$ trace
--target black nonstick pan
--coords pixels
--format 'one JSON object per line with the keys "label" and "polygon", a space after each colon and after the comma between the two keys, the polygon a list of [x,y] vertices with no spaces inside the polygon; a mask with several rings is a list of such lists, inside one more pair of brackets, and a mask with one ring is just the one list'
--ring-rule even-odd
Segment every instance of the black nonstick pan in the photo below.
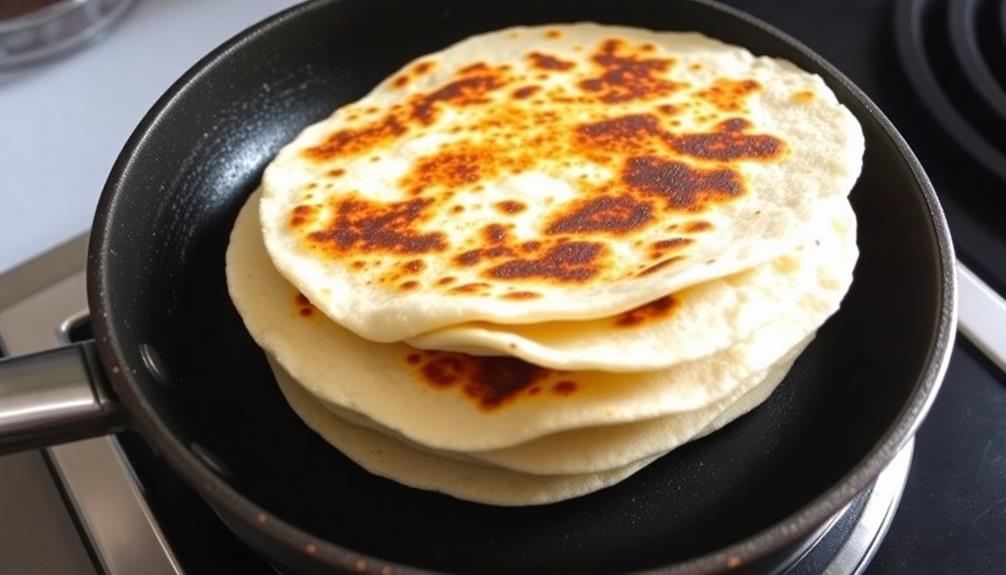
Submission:
{"label": "black nonstick pan", "polygon": [[[838,72],[791,38],[737,11],[699,0],[561,0],[476,3],[459,0],[328,0],[301,5],[257,25],[213,52],[182,77],[154,106],[127,143],[108,180],[93,224],[87,281],[95,341],[0,363],[0,452],[104,432],[121,425],[137,428],[156,451],[199,492],[240,537],[280,569],[291,572],[362,571],[387,574],[416,569],[470,572],[591,572],[659,569],[691,573],[725,570],[767,571],[779,565],[877,475],[913,433],[934,397],[950,356],[956,318],[953,252],[945,222],[930,184],[912,153],[882,113]],[[224,280],[224,250],[235,215],[277,149],[304,127],[364,93],[404,62],[470,35],[511,25],[585,20],[673,30],[696,30],[762,54],[782,57],[821,75],[863,125],[867,143],[862,175],[850,197],[858,218],[861,255],[851,292],[773,396],[761,408],[708,437],[674,451],[619,485],[569,502],[526,508],[496,508],[401,486],[363,471],[310,431],[289,409],[229,299]]]}

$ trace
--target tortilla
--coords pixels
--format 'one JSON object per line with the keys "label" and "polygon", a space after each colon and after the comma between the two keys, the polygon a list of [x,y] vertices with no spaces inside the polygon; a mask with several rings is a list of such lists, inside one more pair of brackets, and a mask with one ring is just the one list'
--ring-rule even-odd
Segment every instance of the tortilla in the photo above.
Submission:
{"label": "tortilla", "polygon": [[850,283],[856,257],[854,216],[846,201],[835,205],[831,220],[817,226],[823,242],[832,237],[844,238],[828,263],[818,272],[814,288],[794,299],[791,307],[740,343],[712,355],[656,371],[640,373],[568,372],[549,370],[512,358],[481,358],[459,354],[418,350],[402,343],[380,344],[362,339],[321,314],[276,272],[264,247],[257,216],[258,196],[253,194],[237,218],[227,253],[227,280],[232,299],[253,338],[309,392],[325,404],[357,412],[419,444],[448,451],[483,451],[506,447],[564,430],[636,421],[704,408],[730,394],[745,378],[767,369],[821,325],[837,308]]}
{"label": "tortilla", "polygon": [[269,358],[278,385],[291,407],[308,426],[348,457],[369,472],[411,487],[441,492],[465,500],[501,506],[516,506],[553,503],[591,493],[620,482],[651,462],[653,458],[637,461],[605,472],[574,475],[531,475],[490,466],[437,456],[409,447],[378,432],[354,425],[336,416],[302,388],[280,365]]}
{"label": "tortilla", "polygon": [[590,320],[517,325],[474,322],[445,327],[410,338],[406,342],[414,347],[489,356],[510,355],[537,365],[558,370],[598,370],[612,372],[652,371],[708,356],[742,341],[790,307],[800,295],[814,288],[819,270],[830,265],[832,254],[854,239],[835,235],[805,242],[790,253],[745,271],[708,281],[662,297],[621,314]]}
{"label": "tortilla", "polygon": [[594,473],[616,469],[640,460],[664,454],[696,438],[722,427],[761,404],[786,376],[796,358],[811,340],[812,336],[802,342],[766,371],[751,375],[726,397],[705,408],[621,424],[575,429],[549,435],[516,445],[491,451],[459,452],[431,450],[387,429],[370,419],[344,409],[328,407],[336,415],[347,422],[376,431],[415,448],[435,455],[471,462],[480,462],[524,473],[543,475]]}
{"label": "tortilla", "polygon": [[693,33],[661,32],[583,23],[501,30],[473,37],[407,64],[364,97],[305,130],[265,169],[261,216],[266,246],[278,271],[327,316],[358,335],[377,342],[398,341],[443,327],[476,321],[519,324],[611,317],[701,282],[734,274],[783,255],[812,235],[820,213],[847,195],[860,171],[864,137],[857,122],[820,79],[783,60],[754,56],[746,50]]}

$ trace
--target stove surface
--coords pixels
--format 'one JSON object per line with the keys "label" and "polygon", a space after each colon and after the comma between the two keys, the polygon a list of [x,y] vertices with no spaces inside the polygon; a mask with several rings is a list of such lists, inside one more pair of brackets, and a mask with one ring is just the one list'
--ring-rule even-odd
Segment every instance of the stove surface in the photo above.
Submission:
{"label": "stove surface", "polygon": [[[962,94],[955,62],[950,59],[947,28],[955,17],[948,14],[975,4],[989,23],[1006,20],[1006,3],[995,0],[882,1],[868,0],[797,2],[751,0],[728,2],[787,31],[829,60],[870,96],[905,136],[932,180],[948,218],[958,256],[1001,294],[1006,292],[1006,182],[969,154],[925,104],[917,87],[911,81],[895,45],[898,29],[909,26],[905,4],[920,5],[927,33],[922,37],[926,60],[936,56],[935,71],[948,94]],[[1006,561],[1006,457],[1006,377],[966,339],[959,337],[941,392],[918,433],[913,466],[897,516],[867,573],[998,573]],[[999,60],[992,65],[1001,66],[1006,49],[1006,36],[983,28],[979,32],[982,45],[993,45]],[[1006,69],[1000,68],[999,81],[1006,80]],[[952,99],[955,106],[968,106]]]}

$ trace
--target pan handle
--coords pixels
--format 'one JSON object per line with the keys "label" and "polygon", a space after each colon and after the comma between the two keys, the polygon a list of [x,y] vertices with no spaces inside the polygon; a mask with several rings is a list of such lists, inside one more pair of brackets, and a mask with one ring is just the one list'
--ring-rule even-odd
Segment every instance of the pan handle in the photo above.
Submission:
{"label": "pan handle", "polygon": [[102,435],[122,428],[124,422],[123,411],[113,395],[100,365],[93,341],[86,341],[31,354],[0,360],[0,455],[13,452]]}

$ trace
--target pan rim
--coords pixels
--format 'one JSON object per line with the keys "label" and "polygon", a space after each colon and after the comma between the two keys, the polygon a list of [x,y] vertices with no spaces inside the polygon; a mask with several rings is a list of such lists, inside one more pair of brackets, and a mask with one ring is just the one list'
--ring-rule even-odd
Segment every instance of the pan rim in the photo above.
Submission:
{"label": "pan rim", "polygon": [[[955,337],[957,317],[957,291],[954,252],[947,223],[934,190],[919,161],[891,122],[858,87],[820,56],[784,32],[740,10],[712,0],[687,0],[738,20],[776,38],[821,68],[830,81],[838,84],[865,109],[897,149],[927,207],[938,259],[940,315],[929,345],[929,353],[912,392],[900,412],[867,455],[837,483],[792,514],[764,530],[718,550],[649,572],[667,573],[706,573],[751,563],[778,551],[823,523],[870,483],[914,434],[935,399],[949,363]],[[136,127],[113,166],[98,203],[88,251],[87,287],[97,346],[104,366],[125,365],[127,356],[126,343],[116,334],[117,314],[106,285],[115,262],[110,250],[114,236],[112,225],[121,190],[146,139],[155,131],[174,102],[216,65],[259,36],[288,21],[341,0],[318,0],[300,4],[273,15],[236,34],[193,65],[158,99]],[[305,558],[331,568],[354,570],[362,562],[370,568],[416,573],[427,572],[358,552],[316,536],[270,513],[237,491],[207,466],[170,432],[165,422],[156,416],[129,369],[110,369],[107,374],[117,394],[131,416],[131,422],[185,480],[225,514],[256,530],[268,543],[304,552]],[[261,517],[270,519],[263,526]]]}

